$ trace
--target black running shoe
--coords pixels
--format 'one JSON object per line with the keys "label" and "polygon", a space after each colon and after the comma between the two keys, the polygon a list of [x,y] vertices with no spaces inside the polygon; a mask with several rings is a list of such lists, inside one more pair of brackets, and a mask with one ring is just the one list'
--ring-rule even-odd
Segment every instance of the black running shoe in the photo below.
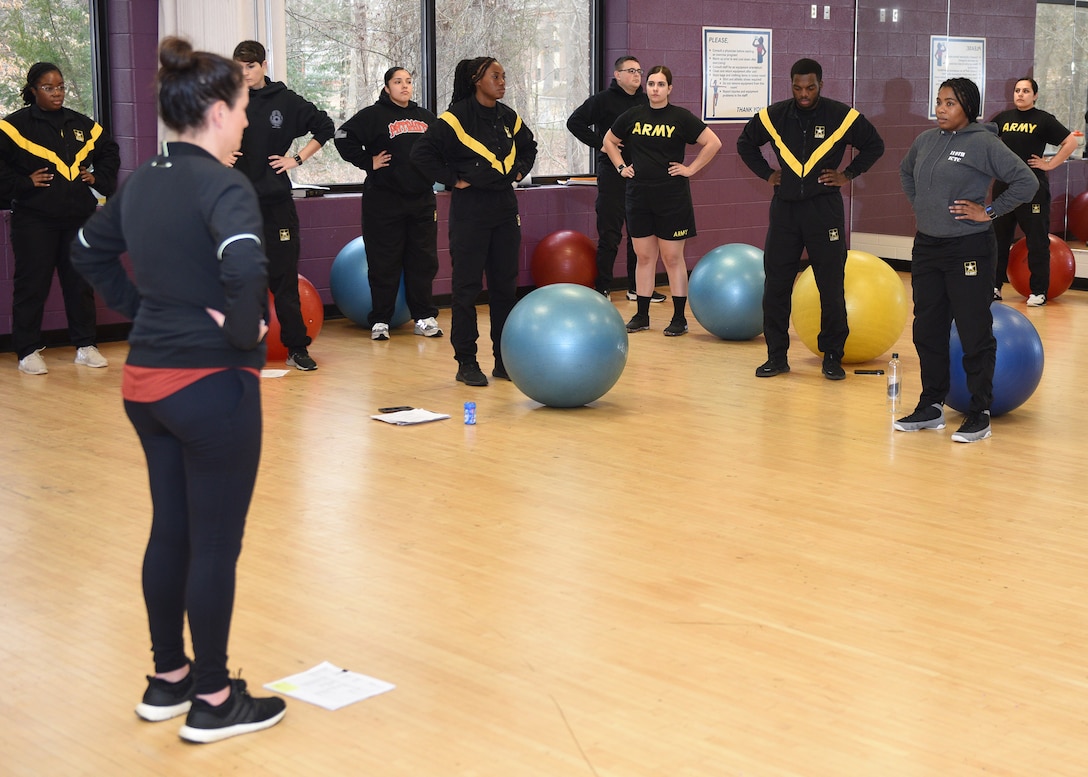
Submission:
{"label": "black running shoe", "polygon": [[227,700],[219,706],[213,706],[199,698],[194,698],[185,723],[179,731],[180,738],[197,743],[211,743],[242,734],[250,733],[271,727],[280,721],[285,715],[286,705],[283,699],[278,697],[254,698],[247,692],[245,680],[232,679],[230,683],[231,693]]}
{"label": "black running shoe", "polygon": [[[651,303],[662,303],[667,299],[666,295],[655,290],[650,296]],[[629,289],[626,294],[627,301],[637,301],[637,292],[633,289]]]}
{"label": "black running shoe", "polygon": [[825,378],[836,381],[845,379],[846,375],[845,371],[841,365],[841,357],[834,354],[825,354],[822,366],[822,371]]}
{"label": "black running shoe", "polygon": [[985,439],[991,437],[990,410],[973,412],[967,414],[962,424],[956,432],[952,434],[951,439],[956,442],[969,443]]}
{"label": "black running shoe", "polygon": [[488,386],[488,380],[482,371],[479,365],[475,360],[470,362],[460,362],[456,376],[456,380],[470,386]]}
{"label": "black running shoe", "polygon": [[669,325],[664,330],[664,335],[670,337],[680,336],[688,332],[688,326],[685,319],[671,321]]}
{"label": "black running shoe", "polygon": [[635,332],[648,330],[650,327],[649,317],[636,314],[627,322],[626,327],[627,332],[631,333]]}
{"label": "black running shoe", "polygon": [[788,362],[784,359],[779,360],[769,359],[766,362],[758,367],[755,372],[756,377],[764,378],[771,377],[784,373],[788,373],[790,369]]}
{"label": "black running shoe", "polygon": [[314,360],[308,353],[306,348],[292,350],[286,362],[287,366],[294,367],[301,371],[312,371],[318,369],[318,366]]}
{"label": "black running shoe", "polygon": [[929,405],[918,407],[909,415],[894,421],[893,426],[896,431],[912,432],[923,430],[940,430],[945,428],[945,420],[943,406],[937,402]]}
{"label": "black running shoe", "polygon": [[173,683],[151,676],[147,676],[148,686],[140,702],[134,710],[140,718],[153,722],[161,722],[187,713],[190,709],[194,693],[194,682],[192,670],[180,681]]}
{"label": "black running shoe", "polygon": [[504,380],[510,380],[510,377],[502,361],[496,361],[495,365],[492,372],[493,377]]}

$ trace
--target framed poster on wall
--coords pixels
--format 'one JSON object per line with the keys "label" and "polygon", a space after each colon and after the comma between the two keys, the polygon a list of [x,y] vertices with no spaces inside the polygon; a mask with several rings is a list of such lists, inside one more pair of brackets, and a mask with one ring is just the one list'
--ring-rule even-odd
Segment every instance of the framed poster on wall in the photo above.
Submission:
{"label": "framed poster on wall", "polygon": [[940,84],[950,78],[965,77],[970,79],[978,86],[981,97],[979,118],[985,114],[986,74],[986,38],[930,36],[930,79],[929,119],[936,120],[935,103]]}
{"label": "framed poster on wall", "polygon": [[702,118],[704,122],[747,121],[770,103],[772,46],[770,29],[703,27],[703,101]]}

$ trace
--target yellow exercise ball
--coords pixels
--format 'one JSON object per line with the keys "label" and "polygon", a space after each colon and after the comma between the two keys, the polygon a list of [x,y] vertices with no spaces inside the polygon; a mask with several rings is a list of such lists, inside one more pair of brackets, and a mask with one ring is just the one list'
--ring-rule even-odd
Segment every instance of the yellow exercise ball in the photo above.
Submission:
{"label": "yellow exercise ball", "polygon": [[[906,324],[909,312],[909,301],[904,283],[893,269],[879,257],[863,251],[848,250],[845,268],[845,299],[850,332],[845,344],[842,362],[847,363],[860,363],[872,360],[888,351],[900,337]],[[794,327],[802,341],[814,354],[821,355],[818,345],[818,337],[821,326],[821,308],[819,294],[812,269],[808,267],[802,272],[795,285],[792,295],[792,317]]]}

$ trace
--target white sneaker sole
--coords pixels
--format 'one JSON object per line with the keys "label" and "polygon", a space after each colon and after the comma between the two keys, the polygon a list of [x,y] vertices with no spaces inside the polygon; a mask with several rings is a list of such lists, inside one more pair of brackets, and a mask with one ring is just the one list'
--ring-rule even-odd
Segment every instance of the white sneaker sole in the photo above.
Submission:
{"label": "white sneaker sole", "polygon": [[992,435],[991,429],[986,429],[984,433],[961,434],[960,432],[955,433],[951,436],[951,440],[960,443],[970,443],[980,441],[991,437]]}
{"label": "white sneaker sole", "polygon": [[149,705],[142,703],[138,704],[135,710],[136,714],[144,720],[152,722],[161,722],[187,713],[191,707],[191,701],[187,701],[167,707]]}
{"label": "white sneaker sole", "polygon": [[266,720],[252,723],[237,724],[214,729],[193,728],[184,724],[179,731],[179,736],[186,741],[203,744],[217,742],[231,737],[263,730],[273,726],[282,720],[286,712],[286,708],[276,715]]}

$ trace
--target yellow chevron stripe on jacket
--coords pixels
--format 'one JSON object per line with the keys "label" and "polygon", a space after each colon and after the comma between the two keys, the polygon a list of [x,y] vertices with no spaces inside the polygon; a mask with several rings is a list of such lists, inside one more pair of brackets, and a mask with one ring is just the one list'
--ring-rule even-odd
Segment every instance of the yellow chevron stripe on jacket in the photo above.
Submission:
{"label": "yellow chevron stripe on jacket", "polygon": [[845,134],[860,115],[856,109],[851,108],[846,115],[838,128],[817,147],[806,163],[802,165],[796,157],[785,144],[770,119],[766,108],[759,112],[758,116],[770,135],[782,161],[801,179],[811,172]]}
{"label": "yellow chevron stripe on jacket", "polygon": [[[496,155],[480,142],[467,133],[457,118],[451,112],[447,111],[440,115],[439,119],[449,124],[462,144],[483,158],[498,172],[503,175],[507,174],[512,167],[516,159],[516,142],[512,144],[511,150],[504,160],[499,160]],[[522,125],[521,116],[517,114],[513,131],[514,136],[520,131]]]}
{"label": "yellow chevron stripe on jacket", "polygon": [[70,181],[74,181],[80,174],[80,167],[94,148],[96,140],[102,135],[103,129],[98,123],[94,123],[91,129],[90,137],[80,149],[71,165],[65,164],[54,151],[26,139],[15,127],[5,120],[0,120],[0,129],[18,146],[34,156],[54,165],[58,173]]}

